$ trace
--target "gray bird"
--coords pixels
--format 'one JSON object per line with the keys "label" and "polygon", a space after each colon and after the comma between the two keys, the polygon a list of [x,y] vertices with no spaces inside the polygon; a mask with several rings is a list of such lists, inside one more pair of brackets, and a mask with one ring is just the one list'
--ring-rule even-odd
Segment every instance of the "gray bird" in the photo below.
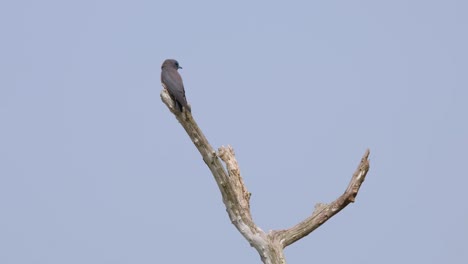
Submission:
{"label": "gray bird", "polygon": [[187,103],[183,82],[181,77],[179,73],[178,74],[178,69],[182,69],[177,61],[173,59],[168,59],[163,62],[161,69],[162,69],[161,76],[161,81],[163,86],[169,93],[172,98],[175,102],[175,108],[177,108],[182,112],[183,107],[191,113],[191,110]]}

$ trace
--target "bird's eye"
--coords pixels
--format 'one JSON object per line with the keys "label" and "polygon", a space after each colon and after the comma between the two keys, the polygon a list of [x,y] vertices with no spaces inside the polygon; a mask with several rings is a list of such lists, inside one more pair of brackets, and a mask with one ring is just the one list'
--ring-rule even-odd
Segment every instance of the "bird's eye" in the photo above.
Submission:
{"label": "bird's eye", "polygon": [[178,67],[179,67],[179,63],[177,62],[175,62],[175,66]]}

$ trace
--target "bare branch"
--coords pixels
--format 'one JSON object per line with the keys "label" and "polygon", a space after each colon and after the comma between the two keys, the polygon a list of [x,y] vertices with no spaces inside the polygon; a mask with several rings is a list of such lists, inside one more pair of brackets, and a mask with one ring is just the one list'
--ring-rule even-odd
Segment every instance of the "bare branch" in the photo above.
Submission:
{"label": "bare branch", "polygon": [[235,156],[233,148],[231,146],[225,147],[223,146],[218,149],[219,156],[224,162],[226,164],[229,176],[229,180],[233,186],[233,188],[236,193],[236,200],[239,204],[240,210],[245,211],[248,213],[247,217],[252,221],[250,213],[250,199],[251,193],[248,192],[246,187],[240,174],[240,170]]}
{"label": "bare branch", "polygon": [[273,231],[268,235],[275,237],[279,240],[283,247],[287,247],[289,245],[306,236],[344,208],[350,203],[354,202],[361,185],[364,181],[370,167],[368,158],[370,153],[369,149],[367,149],[357,169],[353,175],[349,184],[345,192],[333,202],[327,205],[322,203],[316,204],[313,214],[309,217],[295,226],[285,230]]}
{"label": "bare branch", "polygon": [[[250,194],[247,190],[243,182],[237,162],[235,158],[234,151],[231,146],[219,148],[219,156],[214,150],[200,129],[190,113],[186,111],[182,112],[174,108],[174,103],[167,91],[163,89],[160,96],[162,100],[184,128],[194,144],[196,146],[213,175],[220,191],[228,214],[231,221],[238,230],[259,253],[264,263],[272,264],[283,263],[279,260],[284,258],[282,250],[277,251],[282,247],[278,243],[274,244],[269,241],[267,236],[264,231],[257,227],[253,221],[251,216],[249,200],[250,200]],[[224,168],[219,157],[226,163],[227,171]]]}
{"label": "bare branch", "polygon": [[[164,88],[161,93],[161,98],[183,127],[202,156],[204,161],[211,171],[221,193],[228,214],[231,221],[238,230],[259,253],[263,263],[268,264],[282,264],[286,263],[283,250],[287,246],[307,235],[325,222],[349,204],[354,201],[361,185],[369,169],[369,150],[367,150],[358,168],[354,174],[349,185],[344,194],[340,196],[337,200],[328,205],[324,204],[317,204],[312,216],[295,226],[287,230],[271,231],[268,235],[256,225],[253,220],[250,209],[250,195],[243,181],[233,148],[230,146],[218,148],[218,154],[210,144],[198,126],[190,112],[185,111],[181,112],[174,108],[174,102]],[[222,166],[221,159],[226,165],[226,169]]]}

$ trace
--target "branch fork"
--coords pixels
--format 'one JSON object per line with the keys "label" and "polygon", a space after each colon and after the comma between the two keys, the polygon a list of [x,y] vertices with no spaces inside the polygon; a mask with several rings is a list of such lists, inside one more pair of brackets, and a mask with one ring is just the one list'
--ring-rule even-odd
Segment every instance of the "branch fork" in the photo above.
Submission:
{"label": "branch fork", "polygon": [[344,193],[334,201],[328,204],[320,203],[316,204],[312,215],[296,225],[290,228],[282,230],[272,230],[267,234],[255,224],[252,218],[250,208],[250,200],[251,194],[247,189],[241,176],[239,166],[235,156],[234,149],[230,146],[221,146],[216,153],[193,118],[192,113],[185,111],[181,112],[174,108],[174,103],[166,90],[164,88],[161,93],[161,99],[175,116],[185,130],[200,153],[218,185],[230,220],[237,229],[258,252],[264,264],[285,264],[284,248],[306,236],[319,227],[349,204],[354,202],[361,186],[365,179],[370,166],[369,159],[370,151],[366,150]]}

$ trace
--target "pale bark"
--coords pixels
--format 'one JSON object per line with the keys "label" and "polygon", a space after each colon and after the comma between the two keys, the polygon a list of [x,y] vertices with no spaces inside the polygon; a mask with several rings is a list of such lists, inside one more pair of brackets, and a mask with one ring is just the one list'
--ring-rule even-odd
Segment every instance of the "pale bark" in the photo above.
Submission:
{"label": "pale bark", "polygon": [[[259,253],[263,263],[268,264],[275,264],[286,263],[283,250],[285,247],[306,236],[325,222],[349,204],[354,201],[360,187],[364,180],[369,169],[369,150],[366,151],[344,194],[339,197],[333,202],[329,204],[317,204],[315,210],[311,216],[298,224],[288,229],[282,230],[274,230],[266,233],[255,224],[252,218],[250,208],[250,195],[243,181],[233,148],[229,146],[225,147],[221,146],[217,152],[213,149],[190,113],[186,111],[182,112],[174,108],[174,103],[166,90],[164,88],[161,93],[161,98],[183,127],[202,156],[204,161],[212,173],[222,195],[223,202],[225,206],[230,219],[233,224],[244,237]],[[227,168],[223,167],[222,160]]]}

